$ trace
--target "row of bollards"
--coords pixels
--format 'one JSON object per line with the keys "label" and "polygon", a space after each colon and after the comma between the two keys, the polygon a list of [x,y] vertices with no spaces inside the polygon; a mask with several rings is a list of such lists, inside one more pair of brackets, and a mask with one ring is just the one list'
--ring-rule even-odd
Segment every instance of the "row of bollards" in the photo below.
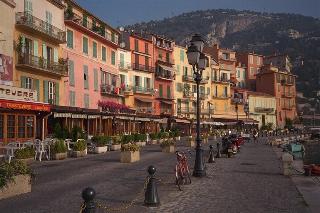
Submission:
{"label": "row of bollards", "polygon": [[[155,167],[151,165],[152,166],[149,166],[147,172],[148,170],[149,175],[146,182],[145,194],[144,205],[150,207],[155,207],[160,205],[160,201],[157,189],[156,180],[154,176],[156,171]],[[82,197],[84,201],[80,212],[83,213],[95,213],[96,211],[96,204],[94,200],[96,193],[94,189],[90,187],[86,188],[82,191]]]}

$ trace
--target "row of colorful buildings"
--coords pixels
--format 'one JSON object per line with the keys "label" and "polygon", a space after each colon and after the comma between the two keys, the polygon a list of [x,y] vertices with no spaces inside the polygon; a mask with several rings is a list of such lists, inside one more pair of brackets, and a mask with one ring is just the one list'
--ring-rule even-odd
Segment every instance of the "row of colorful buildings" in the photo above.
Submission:
{"label": "row of colorful buildings", "polygon": [[[126,133],[158,131],[160,127],[170,127],[175,126],[185,131],[192,129],[196,113],[196,86],[193,76],[193,71],[187,60],[186,47],[182,47],[166,37],[150,33],[139,33],[114,28],[85,9],[72,0],[0,0],[0,141],[5,142],[43,138],[52,133],[56,123],[69,130],[76,126],[80,127],[90,135],[103,134],[109,135]],[[260,127],[272,122],[273,127],[284,127],[286,119],[294,119],[296,115],[295,98],[296,94],[295,83],[296,76],[292,74],[289,58],[285,55],[264,56],[253,53],[240,53],[214,45],[205,49],[205,53],[209,60],[209,66],[204,70],[200,88],[201,110],[201,124],[213,125],[258,124]]]}

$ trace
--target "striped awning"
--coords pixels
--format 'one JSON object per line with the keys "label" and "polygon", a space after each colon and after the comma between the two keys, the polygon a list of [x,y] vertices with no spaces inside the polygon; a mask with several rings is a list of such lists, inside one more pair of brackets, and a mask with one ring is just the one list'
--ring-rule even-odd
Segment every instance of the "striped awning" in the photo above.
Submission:
{"label": "striped awning", "polygon": [[71,118],[72,116],[72,114],[70,113],[62,113],[54,112],[53,114],[54,118]]}

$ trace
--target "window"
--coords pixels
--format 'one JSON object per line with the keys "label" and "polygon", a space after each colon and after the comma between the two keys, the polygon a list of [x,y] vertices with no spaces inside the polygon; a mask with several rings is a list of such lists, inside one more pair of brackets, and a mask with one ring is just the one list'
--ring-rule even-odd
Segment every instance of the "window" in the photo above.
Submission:
{"label": "window", "polygon": [[31,16],[33,11],[32,2],[29,0],[25,0],[24,9],[24,10],[27,14],[31,14]]}
{"label": "window", "polygon": [[75,107],[75,91],[69,91],[69,103],[71,107]]}
{"label": "window", "polygon": [[94,74],[94,91],[98,91],[98,70],[94,68],[93,70]]}
{"label": "window", "polygon": [[210,95],[210,88],[208,86],[207,91],[207,95]]}
{"label": "window", "polygon": [[184,62],[184,50],[181,49],[180,52],[180,61],[183,62]]}
{"label": "window", "polygon": [[260,62],[260,57],[257,57],[257,65],[258,65],[262,64]]}
{"label": "window", "polygon": [[251,55],[249,55],[249,58],[250,64],[253,64],[253,56]]}
{"label": "window", "polygon": [[46,11],[46,17],[45,28],[47,32],[51,33],[52,29],[52,13],[48,11]]}
{"label": "window", "polygon": [[162,99],[163,95],[163,85],[161,84],[159,84],[159,97],[161,97]]}
{"label": "window", "polygon": [[106,47],[102,46],[101,51],[101,53],[102,61],[106,62]]}
{"label": "window", "polygon": [[25,80],[26,78],[25,87],[27,89],[33,89],[32,82],[32,78],[26,77]]}
{"label": "window", "polygon": [[25,124],[26,124],[25,120],[25,116],[20,116],[19,114],[18,119],[18,138],[25,138],[25,132],[26,134],[25,129]]}
{"label": "window", "polygon": [[111,41],[115,43],[115,35],[113,31],[111,34]]}
{"label": "window", "polygon": [[84,108],[89,108],[89,95],[88,94],[84,94]]}
{"label": "window", "polygon": [[139,52],[139,48],[138,41],[136,38],[134,41],[134,50],[137,52]]}
{"label": "window", "polygon": [[34,123],[35,121],[34,116],[26,116],[26,125],[27,131],[26,135],[27,133],[27,138],[31,138],[34,137]]}
{"label": "window", "polygon": [[219,96],[218,95],[218,86],[215,86],[215,97]]}
{"label": "window", "polygon": [[167,85],[167,98],[171,99],[169,98],[171,98],[171,89],[170,85]]}
{"label": "window", "polygon": [[224,97],[228,97],[228,87],[224,87]]}
{"label": "window", "polygon": [[116,64],[116,60],[115,51],[111,51],[111,64],[114,65]]}
{"label": "window", "polygon": [[55,83],[50,81],[48,83],[48,97],[49,103],[55,103]]}
{"label": "window", "polygon": [[88,38],[87,37],[83,37],[83,53],[88,54]]}
{"label": "window", "polygon": [[148,43],[145,43],[145,53],[148,54],[149,54]]}
{"label": "window", "polygon": [[195,93],[197,92],[197,86],[196,85],[192,85],[192,92]]}
{"label": "window", "polygon": [[72,31],[68,29],[67,32],[67,47],[69,48],[73,48],[73,31]]}
{"label": "window", "polygon": [[237,70],[237,78],[240,78],[240,70]]}
{"label": "window", "polygon": [[250,70],[250,75],[254,75],[255,73],[255,68],[251,67]]}
{"label": "window", "polygon": [[230,54],[228,53],[222,53],[222,58],[226,60],[229,60],[230,58]]}
{"label": "window", "polygon": [[125,68],[124,59],[124,54],[122,53],[120,53],[120,68]]}
{"label": "window", "polygon": [[15,131],[16,126],[15,115],[7,115],[7,138],[15,138],[15,134],[16,130]]}
{"label": "window", "polygon": [[145,60],[145,65],[147,71],[149,67],[149,59],[146,55]]}
{"label": "window", "polygon": [[88,73],[88,67],[89,66],[85,65],[83,67],[83,71],[84,75],[83,73],[84,79],[84,89],[89,89]]}
{"label": "window", "polygon": [[183,83],[176,83],[176,91],[178,92],[182,92],[183,91],[182,84]]}
{"label": "window", "polygon": [[146,79],[145,82],[146,83],[145,87],[149,89],[151,88],[151,79],[149,78],[144,78]]}
{"label": "window", "polygon": [[87,28],[88,26],[87,15],[83,14],[83,18],[82,22],[83,26]]}
{"label": "window", "polygon": [[71,60],[68,61],[69,65],[69,85],[71,86],[75,86],[74,70],[74,62]]}
{"label": "window", "polygon": [[168,52],[166,54],[166,62],[169,63],[170,63],[170,56]]}
{"label": "window", "polygon": [[93,41],[93,57],[96,58],[97,58],[97,43]]}
{"label": "window", "polygon": [[188,74],[188,67],[184,67],[184,75],[187,76]]}

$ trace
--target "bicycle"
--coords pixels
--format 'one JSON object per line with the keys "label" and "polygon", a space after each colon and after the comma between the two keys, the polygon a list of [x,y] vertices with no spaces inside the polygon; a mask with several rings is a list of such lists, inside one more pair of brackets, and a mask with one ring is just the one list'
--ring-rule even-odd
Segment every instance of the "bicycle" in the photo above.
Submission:
{"label": "bicycle", "polygon": [[176,184],[178,187],[180,191],[182,191],[181,186],[183,184],[191,184],[190,170],[189,169],[187,158],[186,154],[184,152],[176,151],[177,161],[177,163],[175,169]]}

